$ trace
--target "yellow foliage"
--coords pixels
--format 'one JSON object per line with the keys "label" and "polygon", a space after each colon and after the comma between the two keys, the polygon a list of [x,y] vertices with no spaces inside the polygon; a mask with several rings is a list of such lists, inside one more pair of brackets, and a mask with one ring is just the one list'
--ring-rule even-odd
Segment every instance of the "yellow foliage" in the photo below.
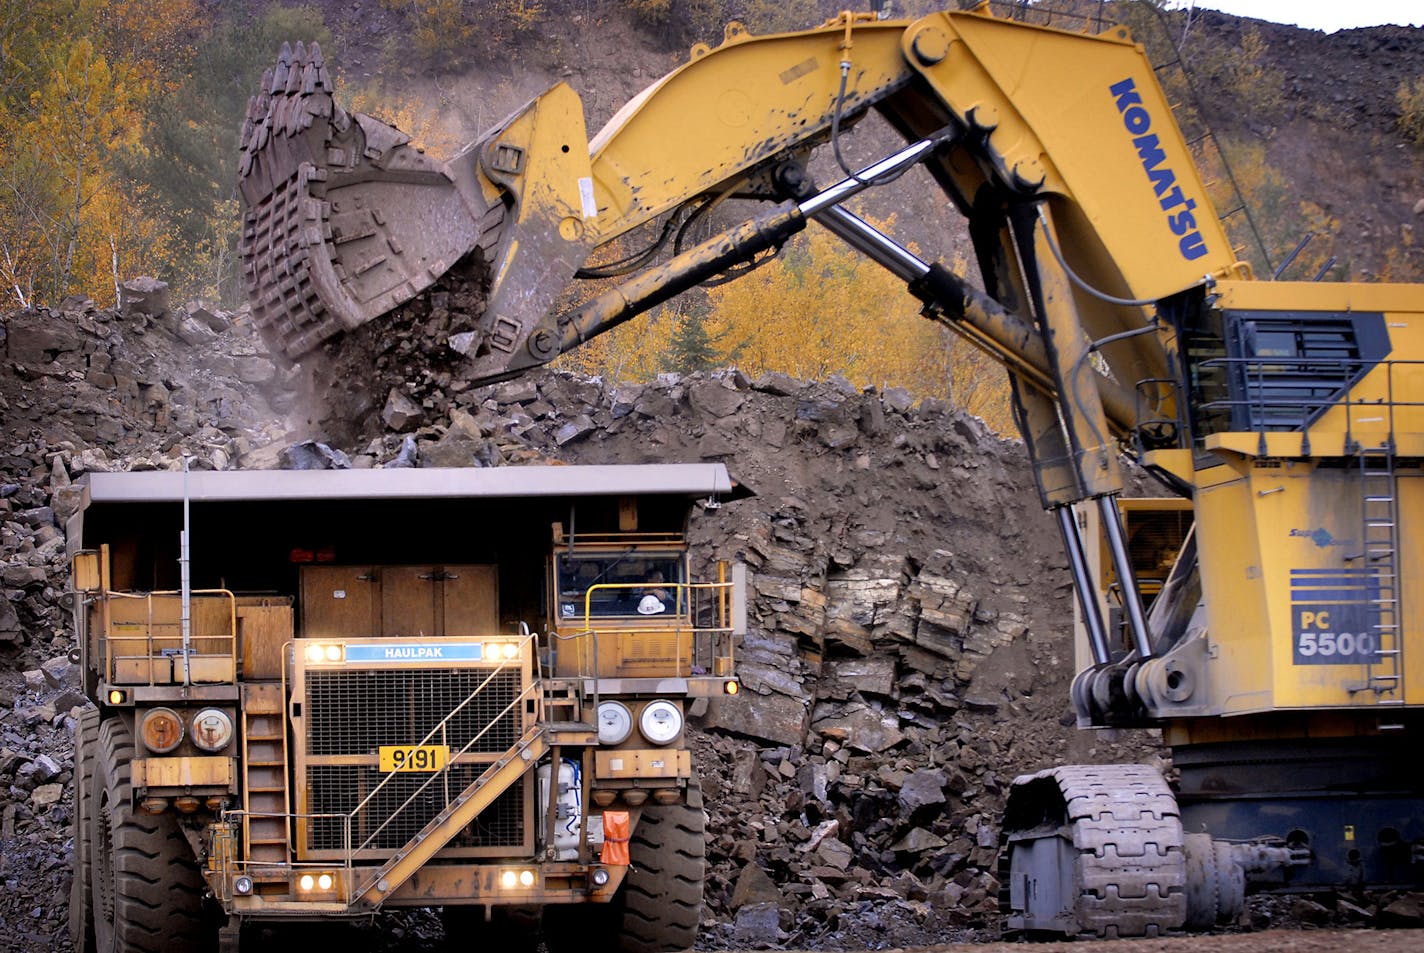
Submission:
{"label": "yellow foliage", "polygon": [[538,0],[502,0],[498,11],[511,26],[516,36],[530,32],[543,22],[546,12],[543,3]]}
{"label": "yellow foliage", "polygon": [[1411,81],[1403,81],[1396,92],[1396,100],[1400,110],[1399,127],[1414,144],[1424,146],[1424,75]]}
{"label": "yellow foliage", "polygon": [[121,187],[110,169],[113,152],[135,142],[142,124],[127,68],[112,66],[87,35],[38,49],[27,68],[37,81],[20,111],[3,117],[11,147],[0,159],[0,249],[7,289],[19,300],[53,300],[72,292],[112,287],[113,265],[121,237],[114,229]]}
{"label": "yellow foliage", "polygon": [[1249,27],[1243,32],[1239,46],[1227,48],[1224,54],[1225,78],[1231,91],[1235,93],[1242,105],[1251,108],[1252,114],[1269,120],[1278,116],[1285,103],[1283,75],[1267,66],[1268,45],[1255,27]]}
{"label": "yellow foliage", "polygon": [[666,370],[662,360],[671,329],[670,315],[675,314],[669,306],[634,318],[610,332],[593,338],[573,351],[560,356],[554,364],[555,368],[588,376],[602,377],[610,382],[633,381],[647,381]]}
{"label": "yellow foliage", "polygon": [[[839,372],[858,385],[882,383],[907,343],[906,335],[916,336],[924,322],[916,318],[914,304],[892,276],[862,257],[844,250],[830,233],[817,229],[802,241],[792,242],[782,257],[737,281],[711,290],[712,311],[711,330],[726,340],[740,367],[752,375],[775,370],[806,379],[821,379]],[[912,345],[917,359],[923,356],[923,348]],[[916,389],[928,391],[926,380]]]}
{"label": "yellow foliage", "polygon": [[1006,376],[997,362],[944,327],[918,315],[919,303],[899,280],[819,227],[792,240],[780,257],[733,281],[706,289],[703,307],[696,291],[593,339],[557,360],[554,367],[615,381],[645,381],[676,366],[677,335],[687,321],[702,321],[706,344],[715,354],[714,366],[736,366],[752,377],[776,371],[801,379],[823,380],[839,373],[858,386],[902,386],[918,396],[941,398],[978,416],[999,433],[1013,433]]}
{"label": "yellow foliage", "polygon": [[818,228],[776,260],[740,280],[712,289],[708,330],[726,358],[753,376],[772,370],[807,379],[822,379],[839,373],[858,386],[902,386],[919,395],[944,398],[980,416],[998,430],[1009,428],[1005,376],[995,363],[939,325],[926,321],[900,280]]}

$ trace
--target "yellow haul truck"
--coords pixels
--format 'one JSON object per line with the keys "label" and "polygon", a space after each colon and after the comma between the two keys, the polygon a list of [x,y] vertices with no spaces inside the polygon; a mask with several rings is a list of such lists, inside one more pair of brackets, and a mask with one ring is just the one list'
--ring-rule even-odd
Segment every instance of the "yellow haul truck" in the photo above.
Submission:
{"label": "yellow haul truck", "polygon": [[455,920],[558,907],[551,930],[595,929],[639,953],[687,948],[696,934],[704,870],[704,812],[683,724],[689,699],[736,691],[732,643],[744,620],[742,569],[718,565],[704,582],[692,577],[686,527],[696,502],[713,509],[735,490],[720,464],[423,470],[94,473],[87,477],[84,505],[70,527],[76,617],[86,690],[93,700],[76,735],[73,936],[76,951],[173,951],[237,945],[244,923],[359,918],[387,906],[441,906]]}

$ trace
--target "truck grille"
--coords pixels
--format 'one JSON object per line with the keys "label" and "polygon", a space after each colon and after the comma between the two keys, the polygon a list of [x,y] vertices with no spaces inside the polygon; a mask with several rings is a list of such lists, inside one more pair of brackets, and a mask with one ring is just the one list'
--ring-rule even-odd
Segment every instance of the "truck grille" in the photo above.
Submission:
{"label": "truck grille", "polygon": [[[348,814],[385,782],[351,821],[351,848],[368,857],[402,848],[522,736],[525,715],[522,704],[510,707],[520,694],[523,678],[518,666],[494,672],[488,667],[420,668],[416,669],[306,669],[304,673],[305,701],[301,719],[307,814]],[[458,854],[518,850],[526,844],[526,819],[530,798],[523,778],[501,795],[441,853]],[[384,745],[416,745],[466,698],[470,701],[428,743],[448,745],[453,764],[444,774],[379,772],[378,749]],[[312,857],[346,850],[344,818],[313,818],[306,821],[303,854]]]}
{"label": "truck grille", "polygon": [[[415,745],[449,713],[474,692],[489,675],[489,669],[470,668],[306,671],[306,749],[309,756],[342,755],[374,755],[381,745]],[[520,672],[513,668],[496,673],[485,688],[448,722],[446,738],[433,738],[431,743],[448,745],[454,755],[489,724],[490,728],[469,750],[476,754],[501,754],[517,742],[522,732],[520,711],[517,706],[490,724],[517,696],[520,690]]]}
{"label": "truck grille", "polygon": [[[457,764],[442,778],[429,785],[403,812],[395,813],[429,776],[425,774],[397,774],[381,789],[352,822],[352,848],[389,852],[405,846],[431,819],[480,775],[486,766],[482,764]],[[524,841],[524,782],[523,778],[502,794],[446,848],[520,848]],[[346,814],[386,777],[373,768],[343,765],[318,765],[308,768],[312,814]],[[308,849],[312,851],[340,851],[344,849],[344,821],[340,818],[314,818],[308,826]],[[380,822],[389,818],[383,829]]]}

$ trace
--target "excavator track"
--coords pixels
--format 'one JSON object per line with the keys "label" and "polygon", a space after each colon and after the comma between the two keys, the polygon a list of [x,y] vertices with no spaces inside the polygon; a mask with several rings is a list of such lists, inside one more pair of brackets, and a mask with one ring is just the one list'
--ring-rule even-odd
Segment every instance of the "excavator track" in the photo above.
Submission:
{"label": "excavator track", "polygon": [[1104,766],[1064,766],[1017,778],[1011,789],[1001,840],[999,878],[1006,933],[1105,937],[1152,937],[1182,928],[1186,918],[1186,861],[1183,849],[1183,831],[1175,797],[1158,771],[1144,765],[1108,765]]}

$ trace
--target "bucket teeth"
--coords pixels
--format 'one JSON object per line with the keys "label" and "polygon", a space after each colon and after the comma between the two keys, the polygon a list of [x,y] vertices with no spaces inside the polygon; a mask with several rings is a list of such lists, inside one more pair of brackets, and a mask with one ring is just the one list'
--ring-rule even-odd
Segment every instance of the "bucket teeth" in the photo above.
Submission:
{"label": "bucket teeth", "polygon": [[291,63],[292,55],[290,45],[284,41],[280,50],[277,63],[270,74],[271,78],[267,88],[269,94],[275,95],[285,90]]}

